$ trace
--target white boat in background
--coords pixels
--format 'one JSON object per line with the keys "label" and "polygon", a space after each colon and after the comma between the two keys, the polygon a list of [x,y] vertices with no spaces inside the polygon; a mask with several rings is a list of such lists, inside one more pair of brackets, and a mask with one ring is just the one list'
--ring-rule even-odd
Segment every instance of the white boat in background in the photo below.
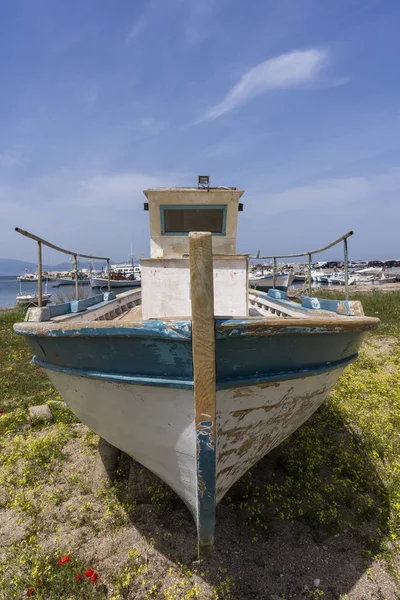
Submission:
{"label": "white boat in background", "polygon": [[323,272],[315,271],[311,271],[311,278],[314,283],[324,283],[328,285],[331,274],[328,274]]}
{"label": "white boat in background", "polygon": [[[18,304],[28,307],[38,306],[39,297],[38,299],[38,293],[34,294],[21,294],[16,297]],[[52,295],[48,293],[42,293],[42,306],[46,306],[49,301]]]}
{"label": "white boat in background", "polygon": [[293,283],[295,277],[293,272],[284,272],[276,274],[275,283],[274,287],[274,278],[273,274],[263,275],[254,275],[249,272],[248,281],[250,287],[262,291],[267,291],[274,288],[279,290],[286,291],[289,286]]}
{"label": "white boat in background", "polygon": [[[122,278],[120,279],[114,279],[110,278],[110,288],[133,288],[141,286],[141,278],[129,279]],[[108,278],[104,277],[100,278],[101,277],[91,277],[90,281],[92,288],[108,288]]]}
{"label": "white boat in background", "polygon": [[379,285],[391,283],[395,283],[397,281],[397,277],[389,275],[386,273],[386,269],[383,268],[379,274],[375,277],[373,279],[373,283]]}
{"label": "white boat in background", "polygon": [[[346,282],[345,278],[345,274],[339,273],[341,274],[335,274],[331,275],[329,279],[329,283],[333,285],[338,285],[345,286]],[[349,276],[348,279],[348,285],[354,285],[356,282],[356,278],[353,276]]]}
{"label": "white boat in background", "polygon": [[[65,277],[60,277],[53,281],[52,283],[52,287],[58,287],[62,285],[75,285],[76,283],[75,278],[71,276],[67,276]],[[78,285],[89,285],[90,283],[90,278],[78,278]]]}
{"label": "white boat in background", "polygon": [[27,268],[25,272],[23,275],[17,276],[17,281],[24,282],[38,282],[38,277],[37,273],[33,274],[28,272],[28,270]]}
{"label": "white boat in background", "polygon": [[369,276],[369,275],[373,276],[377,275],[382,272],[382,268],[380,267],[369,267],[367,268],[355,271],[354,275]]}

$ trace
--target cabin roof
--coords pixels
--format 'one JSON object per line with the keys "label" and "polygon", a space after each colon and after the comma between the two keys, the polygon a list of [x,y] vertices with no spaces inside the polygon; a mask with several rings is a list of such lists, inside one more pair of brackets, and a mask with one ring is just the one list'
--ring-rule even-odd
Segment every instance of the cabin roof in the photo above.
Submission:
{"label": "cabin roof", "polygon": [[236,191],[240,191],[244,192],[244,190],[238,190],[238,188],[229,186],[221,186],[209,187],[205,188],[192,186],[188,186],[184,187],[166,187],[148,188],[142,192],[147,196],[147,192],[158,191],[196,191],[200,192],[207,193],[212,190],[213,191],[221,191],[221,192],[229,190]]}

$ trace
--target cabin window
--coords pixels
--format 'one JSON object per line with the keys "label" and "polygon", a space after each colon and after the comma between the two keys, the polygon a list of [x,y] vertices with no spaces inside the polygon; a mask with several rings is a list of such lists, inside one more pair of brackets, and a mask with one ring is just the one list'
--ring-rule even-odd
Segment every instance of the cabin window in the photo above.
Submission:
{"label": "cabin window", "polygon": [[226,235],[226,205],[196,205],[190,206],[176,205],[174,206],[161,206],[161,229],[162,235],[187,235],[192,231],[206,231],[210,232],[214,235]]}

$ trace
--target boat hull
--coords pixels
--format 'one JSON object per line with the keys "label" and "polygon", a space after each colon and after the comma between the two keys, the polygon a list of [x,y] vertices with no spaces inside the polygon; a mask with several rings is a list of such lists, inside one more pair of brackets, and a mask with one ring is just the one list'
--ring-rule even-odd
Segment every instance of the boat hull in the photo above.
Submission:
{"label": "boat hull", "polygon": [[[16,297],[18,304],[19,304],[25,307],[36,306],[38,306],[38,302],[39,300],[37,295],[21,295]],[[46,306],[49,301],[50,301],[51,295],[52,294],[48,294],[44,293],[43,295],[42,293],[42,306]]]}
{"label": "boat hull", "polygon": [[277,274],[275,286],[274,285],[274,280],[273,275],[270,275],[252,278],[249,277],[249,286],[254,289],[262,291],[267,291],[271,289],[278,289],[284,291],[293,283],[295,277],[293,273],[286,273],[284,274]]}
{"label": "boat hull", "polygon": [[[354,316],[342,317],[340,313],[360,309],[352,304],[311,298],[307,309],[278,298],[273,305],[275,312],[292,311],[297,316],[213,320],[214,352],[210,359],[216,375],[212,384],[213,407],[200,409],[195,373],[195,344],[191,321],[114,321],[82,320],[79,314],[64,322],[24,322],[14,326],[15,332],[25,335],[35,354],[33,361],[45,370],[62,396],[81,420],[110,443],[130,455],[165,481],[186,503],[197,524],[200,556],[209,556],[213,543],[216,506],[236,481],[252,466],[305,422],[322,403],[346,366],[355,359],[366,332],[377,327],[377,319]],[[122,296],[110,302],[110,312],[121,306]],[[328,312],[318,304],[324,302],[339,312]],[[94,318],[104,317],[103,306],[93,312]]]}
{"label": "boat hull", "polygon": [[[49,377],[78,418],[111,444],[119,448],[157,475],[175,491],[185,503],[196,520],[197,502],[196,448],[197,444],[193,390],[137,385],[121,382],[112,382],[50,369],[45,369]],[[270,383],[239,387],[218,391],[216,399],[217,439],[216,448],[217,464],[215,481],[216,503],[220,502],[230,488],[243,474],[305,422],[321,405],[343,371],[342,366],[312,375],[274,381]]]}
{"label": "boat hull", "polygon": [[[133,280],[110,280],[110,288],[133,288],[138,287],[142,284],[140,279],[135,279]],[[108,279],[104,278],[91,278],[90,283],[93,288],[104,287],[108,287]]]}
{"label": "boat hull", "polygon": [[[63,285],[76,285],[76,283],[75,279],[69,278],[58,278],[54,280],[53,279],[52,287],[57,287]],[[78,279],[78,285],[86,285],[90,284],[90,280],[88,279]]]}

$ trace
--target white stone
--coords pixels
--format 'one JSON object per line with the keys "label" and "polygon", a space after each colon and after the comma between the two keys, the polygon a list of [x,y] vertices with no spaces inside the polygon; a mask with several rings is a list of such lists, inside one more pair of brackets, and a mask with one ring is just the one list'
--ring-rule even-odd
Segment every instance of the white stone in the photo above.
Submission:
{"label": "white stone", "polygon": [[28,412],[29,418],[32,423],[42,421],[48,421],[48,422],[52,421],[52,415],[49,407],[46,403],[42,405],[34,406],[29,407]]}

